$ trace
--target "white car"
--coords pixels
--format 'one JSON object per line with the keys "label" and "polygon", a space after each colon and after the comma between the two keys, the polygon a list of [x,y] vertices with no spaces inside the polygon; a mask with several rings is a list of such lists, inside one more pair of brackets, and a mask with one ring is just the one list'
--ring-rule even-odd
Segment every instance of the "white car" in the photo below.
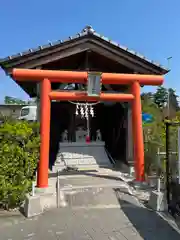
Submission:
{"label": "white car", "polygon": [[24,106],[26,107],[22,107],[19,118],[17,119],[21,120],[32,121],[36,121],[37,119],[37,106]]}

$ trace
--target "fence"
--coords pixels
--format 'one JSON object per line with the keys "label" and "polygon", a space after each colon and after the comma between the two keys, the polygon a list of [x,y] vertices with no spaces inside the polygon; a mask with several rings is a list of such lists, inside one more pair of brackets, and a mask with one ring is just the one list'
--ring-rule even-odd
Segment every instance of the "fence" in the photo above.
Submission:
{"label": "fence", "polygon": [[[178,154],[180,147],[180,122],[175,122],[165,121],[165,146],[163,142],[158,142],[158,138],[155,143],[155,141],[148,136],[150,136],[149,129],[145,129],[145,168],[146,173],[153,177],[153,175],[155,179],[151,178],[154,186],[158,184],[157,189],[160,190],[160,184],[162,190],[166,191],[167,195],[167,199],[168,205],[172,199],[172,198],[180,196],[180,154]],[[156,180],[158,176],[158,181]]]}
{"label": "fence", "polygon": [[167,121],[165,122],[166,128],[166,180],[167,200],[168,205],[173,199],[173,201],[177,199],[177,202],[180,195],[180,190],[179,192],[180,186],[180,176],[179,178],[180,172],[180,152],[179,154],[180,148],[180,122],[173,122]]}

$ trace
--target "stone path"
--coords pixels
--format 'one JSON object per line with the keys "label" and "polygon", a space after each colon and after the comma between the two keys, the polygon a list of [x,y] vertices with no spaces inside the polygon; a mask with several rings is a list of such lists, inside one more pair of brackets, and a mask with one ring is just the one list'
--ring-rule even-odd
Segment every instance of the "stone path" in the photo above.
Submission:
{"label": "stone path", "polygon": [[[0,240],[37,240],[41,239],[46,240],[65,240],[69,239],[74,240],[82,240],[80,239],[89,240],[139,240],[143,239],[150,240],[176,240],[180,239],[179,233],[172,228],[169,224],[154,212],[146,209],[145,207],[135,205],[125,201],[121,201],[119,207],[111,207],[85,208],[72,209],[68,208],[54,209],[43,214],[43,215],[29,219],[18,218],[16,221],[12,221],[8,224],[0,224]],[[4,221],[8,221],[5,218]]]}
{"label": "stone path", "polygon": [[[101,176],[100,172],[96,178],[90,174],[85,177],[72,176],[67,179],[62,176],[61,179],[61,187],[69,187],[86,189],[90,182],[92,185],[89,191],[85,192],[72,191],[70,201],[69,207],[56,209],[46,212],[42,215],[29,219],[25,219],[22,215],[11,217],[4,217],[0,215],[0,240],[37,240],[41,239],[46,240],[83,240],[140,240],[144,239],[147,240],[180,240],[180,231],[174,228],[165,220],[160,217],[157,213],[147,209],[134,197],[127,193],[129,191],[123,191],[122,181],[120,179],[114,172],[112,176],[107,171],[107,177],[104,171]],[[113,185],[115,187],[106,187],[109,184]],[[105,187],[97,187],[100,185],[104,185]],[[84,184],[84,186],[79,185]]]}

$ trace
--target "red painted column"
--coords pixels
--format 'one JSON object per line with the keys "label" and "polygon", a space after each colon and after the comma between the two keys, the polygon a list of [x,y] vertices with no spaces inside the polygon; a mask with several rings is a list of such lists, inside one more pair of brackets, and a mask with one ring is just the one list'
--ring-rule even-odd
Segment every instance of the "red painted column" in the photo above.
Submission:
{"label": "red painted column", "polygon": [[143,136],[142,117],[141,101],[140,94],[140,85],[136,80],[132,85],[132,94],[134,95],[134,99],[132,102],[132,119],[133,137],[134,155],[135,167],[136,181],[144,181],[144,145]]}
{"label": "red painted column", "polygon": [[45,188],[48,187],[48,178],[49,158],[49,151],[50,131],[50,109],[51,103],[49,98],[49,94],[51,90],[51,84],[49,79],[43,79],[41,83],[41,97],[40,104],[41,102],[40,121],[40,136],[41,140],[40,151],[40,157],[38,169],[37,180],[37,187],[41,188]]}

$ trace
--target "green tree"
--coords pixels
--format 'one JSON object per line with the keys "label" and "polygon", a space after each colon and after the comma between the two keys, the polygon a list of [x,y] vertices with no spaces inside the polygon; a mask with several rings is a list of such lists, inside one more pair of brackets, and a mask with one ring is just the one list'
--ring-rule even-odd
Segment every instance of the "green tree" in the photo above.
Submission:
{"label": "green tree", "polygon": [[149,94],[144,98],[142,100],[142,110],[143,112],[151,114],[153,117],[153,122],[149,123],[143,123],[144,143],[145,164],[145,174],[147,175],[151,175],[151,173],[157,169],[157,162],[158,164],[157,154],[158,148],[162,148],[164,143],[165,142],[161,139],[163,138],[162,131],[163,124],[162,123],[162,112],[161,110],[155,102],[154,104],[154,100],[152,96],[154,94]]}
{"label": "green tree", "polygon": [[5,96],[4,101],[5,104],[26,104],[26,101],[24,101],[20,99],[14,98],[9,96]]}
{"label": "green tree", "polygon": [[177,98],[178,98],[178,94],[177,96],[175,91],[176,90],[174,90],[171,88],[168,89],[169,95],[169,107],[174,109],[176,111],[180,110],[179,109],[179,104]]}
{"label": "green tree", "polygon": [[[172,121],[180,122],[180,112],[178,102],[178,97],[175,92],[172,88],[168,89],[163,87],[159,87],[155,94],[149,93],[143,93],[141,97],[142,101],[142,111],[153,115],[153,122],[148,124],[144,123],[143,125],[144,139],[145,166],[145,171],[147,175],[151,174],[152,170],[157,168],[158,159],[157,158],[158,147],[161,152],[165,152],[166,136],[165,129],[165,125],[163,121],[164,117],[164,110],[168,110]],[[169,130],[170,132],[169,136],[170,144],[170,151],[177,152],[178,140],[178,130],[177,126],[171,126]],[[176,164],[177,160],[177,156],[173,154],[171,157],[171,161],[172,165],[170,163],[170,168],[172,173],[177,170]],[[164,171],[164,164],[161,165],[161,170]],[[169,105],[168,103],[169,98]]]}
{"label": "green tree", "polygon": [[158,107],[162,109],[167,103],[168,99],[168,92],[166,88],[162,86],[161,86],[159,87],[158,87],[156,92],[155,92],[153,96],[154,98],[154,102],[156,103]]}

